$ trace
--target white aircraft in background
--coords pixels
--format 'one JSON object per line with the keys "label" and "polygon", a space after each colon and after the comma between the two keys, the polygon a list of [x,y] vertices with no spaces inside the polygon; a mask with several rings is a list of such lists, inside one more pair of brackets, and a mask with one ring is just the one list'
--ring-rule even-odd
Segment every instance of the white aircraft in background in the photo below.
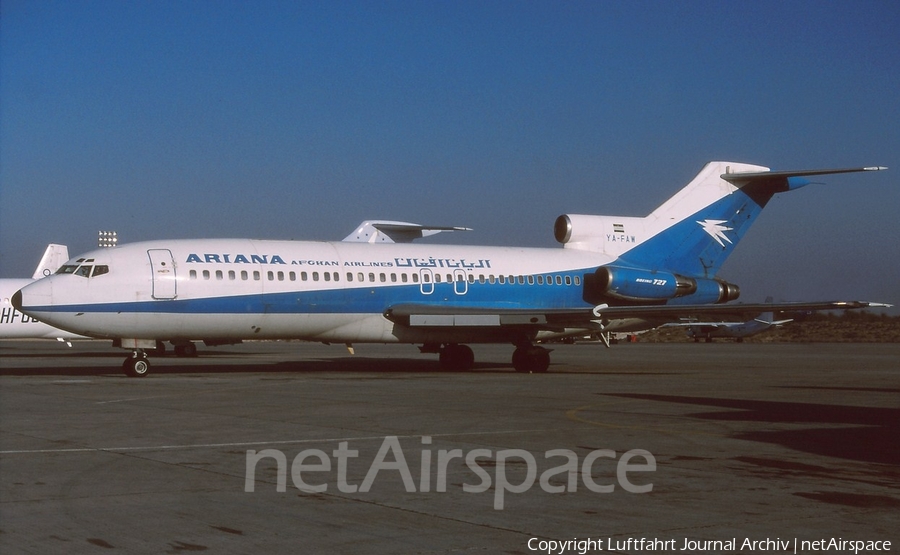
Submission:
{"label": "white aircraft in background", "polygon": [[726,305],[740,295],[738,287],[717,277],[719,268],[773,195],[809,184],[806,176],[886,169],[881,167],[773,172],[762,166],[728,162],[711,162],[686,186],[645,218],[565,214],[556,219],[553,232],[563,249],[411,244],[413,239],[437,232],[464,228],[438,228],[400,222],[367,221],[341,242],[272,241],[243,239],[158,240],[92,251],[67,262],[56,274],[25,287],[14,296],[13,305],[31,316],[82,335],[113,339],[134,352],[122,363],[127,375],[144,376],[151,368],[144,349],[153,349],[158,341],[282,339],[351,343],[361,342],[422,344],[421,351],[439,353],[443,368],[468,369],[474,364],[473,352],[465,343],[509,343],[516,346],[511,362],[518,372],[543,372],[549,368],[549,350],[533,344],[539,334],[579,335],[648,329],[692,315],[752,315],[768,309],[855,308],[884,305],[861,302]]}
{"label": "white aircraft in background", "polygon": [[[721,321],[709,322],[691,321],[675,324],[667,324],[667,326],[686,326],[688,336],[693,338],[696,343],[703,339],[707,342],[712,342],[714,338],[732,338],[741,343],[744,338],[753,336],[773,328],[794,321],[790,319],[774,320],[774,312],[770,310],[762,313],[752,319],[742,322],[731,322]],[[772,303],[772,297],[768,297],[764,303],[768,304]]]}
{"label": "white aircraft in background", "polygon": [[70,346],[69,339],[87,339],[87,338],[53,327],[17,310],[11,303],[11,299],[15,292],[34,281],[53,274],[69,259],[68,250],[65,245],[49,244],[46,249],[31,279],[0,279],[0,299],[2,299],[2,311],[0,311],[0,339],[24,339],[28,338],[55,339],[66,342]]}

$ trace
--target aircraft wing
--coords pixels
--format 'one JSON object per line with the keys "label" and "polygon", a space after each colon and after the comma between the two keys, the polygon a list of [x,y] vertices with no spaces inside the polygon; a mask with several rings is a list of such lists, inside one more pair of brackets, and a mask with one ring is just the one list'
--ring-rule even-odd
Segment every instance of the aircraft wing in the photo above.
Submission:
{"label": "aircraft wing", "polygon": [[694,327],[713,328],[717,329],[721,327],[726,328],[736,325],[742,324],[745,322],[729,321],[685,321],[683,322],[673,322],[664,324],[662,327]]}
{"label": "aircraft wing", "polygon": [[[727,328],[748,323],[744,321],[727,321],[719,320],[717,321],[686,321],[674,323],[666,323],[663,327],[686,327],[723,328]],[[793,319],[788,319],[773,321],[771,322],[757,318],[750,321],[771,326],[779,326],[793,321]]]}
{"label": "aircraft wing", "polygon": [[676,320],[682,317],[702,317],[707,315],[720,318],[728,316],[738,319],[746,319],[755,318],[762,312],[841,310],[869,308],[883,308],[893,306],[888,304],[863,301],[829,301],[823,302],[748,303],[707,305],[655,305],[610,307],[605,305],[600,305],[594,308],[593,312],[597,317],[606,319],[633,318]]}
{"label": "aircraft wing", "polygon": [[517,327],[544,330],[549,330],[573,327],[601,327],[611,320],[635,318],[652,321],[659,325],[666,322],[677,322],[684,317],[696,317],[750,319],[757,317],[761,312],[774,311],[837,310],[889,307],[893,305],[863,301],[832,301],[824,302],[750,303],[727,305],[663,305],[617,306],[599,305],[591,309],[546,309],[507,307],[459,306],[416,304],[405,304],[395,305],[385,310],[384,317],[398,324],[411,327]]}
{"label": "aircraft wing", "polygon": [[782,319],[784,320],[771,321],[771,322],[757,318],[755,321],[760,323],[767,324],[771,326],[779,326],[793,321],[793,319]]}

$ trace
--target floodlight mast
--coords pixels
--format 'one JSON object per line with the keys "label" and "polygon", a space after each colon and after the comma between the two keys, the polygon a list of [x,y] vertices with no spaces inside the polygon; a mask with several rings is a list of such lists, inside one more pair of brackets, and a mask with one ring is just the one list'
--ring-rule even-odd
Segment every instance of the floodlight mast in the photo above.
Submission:
{"label": "floodlight mast", "polygon": [[118,241],[117,232],[113,231],[98,231],[98,246],[101,248],[111,248],[116,246]]}

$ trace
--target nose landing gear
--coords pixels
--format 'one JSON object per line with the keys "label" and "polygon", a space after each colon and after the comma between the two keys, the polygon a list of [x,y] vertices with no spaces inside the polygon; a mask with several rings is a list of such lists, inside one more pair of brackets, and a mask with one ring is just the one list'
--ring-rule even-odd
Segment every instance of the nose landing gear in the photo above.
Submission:
{"label": "nose landing gear", "polygon": [[149,359],[143,349],[135,349],[129,357],[125,359],[122,365],[126,375],[130,377],[144,377],[149,373],[150,369]]}

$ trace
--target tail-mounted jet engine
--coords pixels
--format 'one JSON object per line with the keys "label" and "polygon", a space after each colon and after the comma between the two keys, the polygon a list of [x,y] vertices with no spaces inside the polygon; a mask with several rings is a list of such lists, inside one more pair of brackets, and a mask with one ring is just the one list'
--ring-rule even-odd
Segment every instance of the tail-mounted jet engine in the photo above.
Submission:
{"label": "tail-mounted jet engine", "polygon": [[605,298],[613,298],[622,300],[644,302],[657,302],[690,295],[694,297],[693,301],[699,303],[723,303],[737,299],[740,294],[739,286],[716,279],[700,278],[691,278],[669,272],[602,266],[595,273],[585,276],[584,295],[585,300],[592,303],[599,303]]}

